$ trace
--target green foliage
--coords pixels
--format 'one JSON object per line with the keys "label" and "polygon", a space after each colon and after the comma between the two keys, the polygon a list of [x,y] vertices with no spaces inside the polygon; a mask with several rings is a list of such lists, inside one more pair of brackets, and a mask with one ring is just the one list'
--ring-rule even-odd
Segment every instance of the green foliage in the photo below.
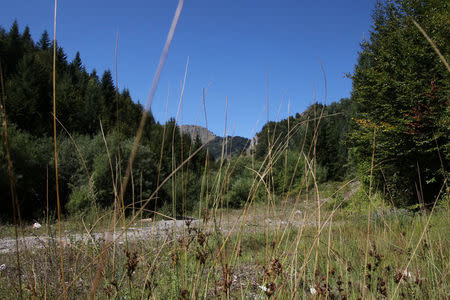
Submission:
{"label": "green foliage", "polygon": [[[118,127],[126,137],[131,137],[136,131],[140,117],[143,111],[142,106],[133,102],[127,90],[121,91],[116,91],[110,70],[105,71],[101,80],[94,74],[88,74],[82,62],[80,52],[76,53],[75,58],[69,63],[66,55],[61,47],[57,46],[56,53],[56,75],[57,79],[56,90],[57,117],[61,123],[73,133],[78,133],[94,135],[98,132],[100,119],[106,132],[110,132],[116,129],[118,116],[125,121],[120,122]],[[14,22],[9,32],[0,35],[0,56],[6,88],[6,111],[9,120],[21,128],[35,135],[52,135],[52,45],[45,30],[36,46],[31,38],[28,26],[20,35],[18,23]],[[155,123],[151,116],[149,123]]]}
{"label": "green foliage", "polygon": [[230,191],[228,192],[226,196],[229,207],[234,208],[240,208],[245,204],[247,200],[257,202],[263,200],[265,193],[264,188],[261,182],[258,187],[258,181],[254,181],[251,177],[247,177],[241,176],[232,183]]}
{"label": "green foliage", "polygon": [[[338,102],[334,102],[329,105],[315,104],[310,106],[301,114],[297,114],[293,117],[277,122],[270,122],[264,126],[262,130],[257,134],[258,142],[255,151],[255,157],[262,160],[269,152],[270,147],[273,153],[279,152],[287,147],[289,151],[294,151],[297,155],[303,153],[310,159],[315,155],[318,163],[321,167],[322,171],[326,173],[325,180],[334,180],[343,179],[347,174],[347,160],[348,154],[347,135],[350,129],[349,124],[351,113],[354,109],[351,101],[347,99],[342,99]],[[277,169],[282,171],[282,167]],[[268,139],[268,133],[271,133]]]}
{"label": "green foliage", "polygon": [[8,119],[16,124],[19,124],[21,128],[26,130],[34,134],[41,134],[45,132],[50,132],[51,126],[50,112],[51,110],[51,100],[50,69],[44,65],[51,59],[44,54],[30,54],[23,57],[17,67],[17,72],[12,75],[6,85],[8,91],[6,104]]}
{"label": "green foliage", "polygon": [[444,55],[448,57],[450,44],[450,34],[448,26],[448,1],[398,1],[381,2],[376,8],[373,18],[374,26],[369,40],[362,43],[362,47],[353,77],[353,88],[352,99],[358,107],[358,112],[354,118],[351,142],[354,147],[353,157],[357,163],[371,161],[373,140],[375,140],[375,185],[378,189],[389,191],[391,197],[399,204],[414,203],[419,197],[417,192],[423,186],[422,194],[425,202],[433,202],[447,174],[443,169],[446,165],[449,158],[449,113],[448,104],[450,85],[450,75],[432,48],[412,22],[412,18],[418,21]]}
{"label": "green foliage", "polygon": [[339,195],[333,198],[333,201],[329,205],[330,208],[332,203],[337,205],[341,203],[340,207],[346,212],[350,214],[358,214],[362,213],[365,214],[369,212],[374,212],[389,209],[388,201],[384,197],[380,192],[375,192],[369,199],[369,194],[368,187],[362,185],[352,196],[347,199],[342,199],[342,196]]}
{"label": "green foliage", "polygon": [[[46,138],[39,139],[19,129],[13,125],[8,126],[8,140],[13,169],[16,194],[23,215],[31,215],[44,212],[46,205],[46,171],[49,166],[52,145],[50,140]],[[0,216],[7,218],[11,216],[12,210],[10,186],[9,181],[8,162],[3,142],[4,138],[4,128],[0,126],[0,136],[2,143],[0,150],[0,189],[2,197],[0,203]],[[51,166],[48,171],[51,172]]]}
{"label": "green foliage", "polygon": [[[119,192],[133,144],[135,134],[144,113],[148,116],[141,143],[138,147],[132,169],[134,185],[128,184],[124,198],[127,212],[135,202],[135,208],[139,208],[141,204],[136,204],[140,199],[147,200],[161,182],[194,151],[201,145],[193,145],[189,136],[182,136],[173,119],[165,125],[156,124],[152,114],[144,111],[142,106],[133,102],[128,90],[118,91],[114,84],[111,72],[106,70],[100,80],[95,70],[88,74],[82,62],[81,55],[77,52],[73,60],[69,62],[62,48],[56,47],[56,110],[58,139],[59,177],[59,190],[62,207],[72,214],[89,210],[94,206],[100,209],[113,206],[115,191]],[[56,207],[56,199],[53,145],[52,98],[52,45],[46,31],[35,46],[27,26],[22,35],[16,21],[8,33],[0,27],[0,55],[6,87],[6,111],[9,128],[9,146],[13,160],[14,178],[22,216],[26,219],[43,217],[46,210],[47,200],[50,211]],[[194,207],[198,200],[193,190],[198,188],[206,156],[204,151],[200,151],[182,170],[187,174],[179,195],[185,200],[183,211]],[[5,150],[3,145],[4,127],[1,127],[2,145],[0,149],[0,193],[5,196],[0,205],[1,213],[6,219],[11,218],[11,208],[9,180]],[[151,209],[173,202],[172,193],[163,187],[150,202]],[[101,122],[106,137],[107,151],[100,129]],[[66,130],[73,136],[73,140],[66,135]],[[163,153],[161,163],[159,160],[161,149]],[[49,189],[47,194],[47,180]]]}
{"label": "green foliage", "polygon": [[75,214],[81,212],[85,212],[89,209],[94,208],[93,203],[93,195],[91,191],[91,187],[88,185],[84,185],[75,187],[70,196],[68,202],[66,206],[67,211],[71,214]]}
{"label": "green foliage", "polygon": [[[202,181],[200,176],[192,171],[189,171],[181,173],[174,176],[175,186],[175,196],[172,192],[171,183],[167,184],[166,185],[161,194],[166,193],[167,196],[170,195],[170,199],[169,201],[162,199],[158,200],[157,206],[159,207],[164,206],[162,212],[172,216],[173,202],[175,203],[175,210],[176,216],[174,217],[184,216],[195,211],[198,207],[200,198],[201,184]],[[150,207],[152,210],[153,206]]]}
{"label": "green foliage", "polygon": [[224,157],[227,158],[245,153],[250,144],[250,140],[239,136],[234,137],[228,136],[225,138],[216,136],[213,140],[209,142],[209,150],[213,158],[217,160],[221,158],[222,154],[222,148],[224,148]]}
{"label": "green foliage", "polygon": [[305,160],[303,155],[299,152],[289,151],[287,154],[285,153],[280,157],[274,165],[272,172],[274,188],[277,194],[282,194],[291,191],[297,190],[301,188],[302,179],[304,174]]}

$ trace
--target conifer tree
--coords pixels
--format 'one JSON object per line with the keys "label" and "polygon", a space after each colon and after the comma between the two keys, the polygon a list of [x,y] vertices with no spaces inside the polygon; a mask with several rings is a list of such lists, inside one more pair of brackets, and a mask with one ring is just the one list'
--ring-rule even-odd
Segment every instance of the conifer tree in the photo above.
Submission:
{"label": "conifer tree", "polygon": [[76,69],[80,71],[83,71],[84,69],[84,67],[83,67],[79,51],[77,51],[74,59],[72,60],[71,65]]}
{"label": "conifer tree", "polygon": [[26,26],[22,35],[22,39],[24,46],[25,51],[28,52],[32,51],[34,47],[34,43],[31,36],[30,32],[30,28],[27,26]]}
{"label": "conifer tree", "polygon": [[43,34],[42,34],[40,39],[37,44],[38,47],[42,50],[48,50],[50,46],[50,42],[49,37],[47,30],[44,30]]}
{"label": "conifer tree", "polygon": [[7,78],[16,71],[17,65],[23,55],[23,47],[20,36],[18,23],[16,19],[11,27],[7,37],[6,47],[5,51],[5,55],[7,58],[4,62],[3,68],[5,78]]}
{"label": "conifer tree", "polygon": [[430,45],[413,23],[413,19],[420,23],[446,57],[449,58],[450,37],[448,23],[448,1],[426,0],[397,0],[378,3],[373,16],[373,28],[369,40],[363,42],[358,62],[353,75],[353,86],[352,99],[358,106],[359,114],[355,116],[355,130],[352,138],[355,160],[368,171],[372,154],[372,144],[375,139],[375,165],[376,185],[382,190],[388,191],[393,200],[399,203],[433,202],[447,176],[445,168],[449,158],[449,139],[450,133],[448,124],[449,114],[448,103],[450,87],[450,75]]}
{"label": "conifer tree", "polygon": [[106,70],[103,74],[100,85],[100,87],[103,97],[103,107],[102,118],[103,124],[106,128],[111,129],[114,127],[115,121],[116,109],[115,88],[110,70]]}

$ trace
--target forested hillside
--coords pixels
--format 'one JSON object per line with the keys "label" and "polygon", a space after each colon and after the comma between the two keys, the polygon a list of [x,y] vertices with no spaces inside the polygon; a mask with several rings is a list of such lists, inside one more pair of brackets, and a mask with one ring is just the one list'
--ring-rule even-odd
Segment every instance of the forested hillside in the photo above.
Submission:
{"label": "forested hillside", "polygon": [[[429,204],[449,191],[447,186],[450,138],[449,108],[450,90],[450,72],[433,48],[413,22],[417,21],[430,36],[447,61],[450,57],[450,32],[448,24],[448,1],[389,1],[378,2],[373,13],[373,25],[369,39],[362,41],[358,60],[353,73],[348,75],[353,81],[352,97],[329,105],[317,104],[311,106],[303,113],[279,122],[269,122],[257,135],[258,144],[254,150],[256,159],[260,159],[284,149],[301,156],[308,160],[313,160],[318,171],[317,178],[321,181],[355,177],[361,180],[367,188],[371,186],[381,193],[386,200],[397,205]],[[278,166],[281,172],[283,159],[279,159]]]}
{"label": "forested hillside", "polygon": [[[313,182],[338,181],[356,177],[367,195],[375,191],[386,201],[398,206],[426,205],[448,194],[448,173],[450,124],[449,119],[450,73],[431,45],[411,20],[416,20],[430,36],[445,59],[449,61],[450,33],[448,22],[448,2],[430,0],[426,1],[397,1],[379,2],[374,10],[372,31],[368,39],[361,42],[361,49],[353,73],[348,75],[353,81],[352,97],[328,104],[315,103],[304,111],[279,122],[268,122],[257,135],[258,144],[245,154],[250,144],[248,139],[237,137],[211,139],[209,146],[211,157],[206,157],[206,147],[193,157],[152,197],[149,209],[160,208],[164,213],[177,215],[193,210],[209,191],[215,190],[214,201],[240,208],[249,198],[263,199],[266,192],[287,196],[292,195]],[[132,100],[127,90],[118,91],[110,70],[98,75],[95,70],[89,73],[83,65],[80,53],[70,60],[58,45],[56,51],[56,110],[60,168],[59,180],[62,203],[65,213],[74,213],[112,207],[116,198],[142,113],[149,114],[133,168],[132,185],[125,196],[125,206],[134,207],[152,195],[163,180],[205,142],[200,138],[192,138],[193,127],[185,129],[191,133],[183,135],[173,119],[165,124],[156,123],[150,112],[144,112],[143,107]],[[2,123],[1,132],[3,142],[0,151],[0,213],[4,219],[11,219],[11,192],[5,143],[7,139],[12,158],[15,195],[19,201],[22,217],[31,218],[43,215],[48,206],[51,212],[56,205],[52,132],[52,76],[53,46],[46,31],[37,42],[32,40],[28,26],[21,32],[16,21],[8,30],[0,27],[0,58],[3,83],[2,96],[8,129]],[[222,153],[222,146],[225,142],[226,162],[214,162]],[[205,132],[205,141],[213,137]],[[265,167],[271,171],[261,172]]]}
{"label": "forested hillside", "polygon": [[222,158],[222,147],[223,151],[224,158],[228,158],[245,153],[250,144],[250,140],[249,139],[237,136],[233,137],[232,136],[228,136],[225,138],[215,135],[207,129],[203,127],[195,125],[181,125],[181,131],[190,135],[193,141],[199,143],[205,144],[208,143],[208,150],[212,157],[216,160]]}
{"label": "forested hillside", "polygon": [[352,111],[352,101],[347,98],[329,105],[315,104],[310,106],[301,114],[298,113],[294,116],[279,122],[270,122],[264,126],[262,130],[257,134],[258,138],[258,142],[254,150],[256,158],[260,159],[266,156],[270,150],[275,153],[281,149],[287,149],[291,152],[302,156],[303,154],[307,157],[316,157],[321,170],[321,180],[340,180],[344,178],[347,173],[347,167],[348,147],[347,138],[350,128],[350,123]]}
{"label": "forested hillside", "polygon": [[[120,188],[121,177],[126,168],[134,137],[144,110],[142,106],[132,101],[128,90],[117,91],[111,72],[107,70],[99,77],[95,69],[89,74],[84,67],[79,53],[70,61],[62,48],[58,46],[56,53],[56,110],[60,168],[59,177],[61,201],[65,212],[76,213],[88,210],[112,207],[115,198],[113,186]],[[48,204],[51,213],[56,204],[52,131],[52,45],[45,31],[38,42],[33,42],[28,26],[21,32],[16,21],[8,31],[0,27],[0,59],[4,84],[3,97],[8,125],[7,137],[12,158],[16,196],[19,201],[22,217],[27,218],[43,216]],[[178,127],[171,119],[165,126],[155,122],[150,111],[149,116],[133,167],[134,187],[127,189],[125,204],[131,206],[133,201],[146,200],[169,173],[201,145],[194,145],[188,136],[181,140]],[[1,196],[0,211],[2,218],[10,218],[12,214],[9,178],[6,153],[3,141],[6,137],[5,127],[1,124],[2,146],[0,150],[0,192]],[[175,177],[172,183],[180,190],[200,188],[197,178],[201,172],[206,153],[202,151],[186,165],[182,184]],[[158,194],[158,200],[152,202],[151,207],[170,207],[176,194],[173,187],[166,185]],[[180,202],[174,209],[180,214],[183,208]]]}

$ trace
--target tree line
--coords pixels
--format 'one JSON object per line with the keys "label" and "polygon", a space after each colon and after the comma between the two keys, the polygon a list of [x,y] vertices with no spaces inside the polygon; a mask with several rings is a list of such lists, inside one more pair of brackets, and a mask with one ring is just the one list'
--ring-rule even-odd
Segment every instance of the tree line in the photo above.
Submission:
{"label": "tree line", "polygon": [[[127,188],[124,205],[131,207],[133,202],[136,208],[154,192],[156,188],[172,171],[173,167],[178,165],[202,145],[191,141],[189,136],[182,136],[173,119],[164,124],[156,123],[150,111],[144,111],[143,106],[133,101],[128,90],[119,91],[114,83],[111,72],[107,70],[99,77],[95,69],[88,74],[78,51],[71,62],[58,44],[56,50],[56,110],[58,138],[59,178],[61,202],[65,212],[74,213],[111,207],[116,196],[113,187],[119,189],[126,167],[139,121],[145,112],[148,116],[133,168],[133,186]],[[16,194],[23,218],[43,217],[47,208],[54,212],[56,200],[53,151],[52,78],[53,46],[45,30],[38,42],[34,43],[28,26],[21,33],[16,20],[8,31],[0,27],[0,59],[4,84],[4,105],[8,126],[7,136],[3,124],[1,128],[2,144],[0,151],[0,216],[8,220],[12,215],[12,207],[6,151],[3,141],[8,138],[12,161]],[[201,150],[183,169],[183,179],[176,177],[178,189],[198,188],[207,151]],[[156,201],[152,201],[149,209],[165,207],[168,211],[175,196],[171,186],[167,183],[157,194]],[[184,208],[180,200],[175,213],[180,214]]]}
{"label": "tree line", "polygon": [[[436,0],[395,0],[377,2],[373,12],[370,37],[363,41],[354,70],[349,76],[353,83],[351,97],[329,104],[315,103],[303,112],[278,122],[268,122],[257,135],[258,144],[250,150],[251,155],[214,162],[204,147],[159,190],[148,209],[159,209],[169,214],[177,215],[196,209],[216,178],[226,178],[217,200],[239,208],[246,200],[255,180],[255,170],[271,159],[271,169],[264,191],[261,186],[253,195],[262,198],[267,190],[279,195],[301,188],[306,171],[297,167],[308,165],[315,171],[316,181],[340,180],[357,177],[365,187],[374,189],[395,205],[426,205],[448,194],[449,128],[449,106],[450,74],[433,48],[413,22],[419,23],[448,62],[450,31],[448,24],[448,2]],[[73,213],[112,206],[115,198],[114,187],[120,186],[139,121],[144,112],[149,114],[133,168],[132,182],[124,199],[126,207],[139,207],[141,202],[151,196],[164,179],[192,153],[203,146],[199,140],[181,134],[174,119],[160,125],[140,104],[133,101],[128,90],[119,91],[108,69],[100,78],[96,71],[87,72],[78,52],[70,62],[62,48],[56,45],[56,88],[61,194],[64,212]],[[0,27],[0,59],[4,84],[4,98],[8,127],[8,138],[13,164],[15,188],[23,216],[29,218],[41,216],[47,205],[51,210],[55,207],[54,168],[52,137],[52,62],[53,46],[46,31],[36,43],[32,40],[28,26],[21,33],[15,21],[8,31]],[[0,149],[0,215],[8,220],[12,210],[6,152],[3,145]],[[234,165],[230,174],[222,174],[231,161]],[[212,145],[212,150],[221,152],[221,145]],[[1,126],[2,141],[6,137],[5,128]]]}
{"label": "tree line", "polygon": [[433,48],[412,21],[419,23],[448,61],[450,57],[450,30],[448,24],[449,1],[422,0],[397,0],[393,1],[378,1],[374,9],[372,19],[373,23],[369,38],[362,41],[357,63],[353,73],[348,75],[352,79],[353,87],[350,99],[343,99],[330,105],[320,104],[311,105],[304,113],[279,122],[269,122],[258,135],[258,144],[255,150],[256,157],[261,158],[268,154],[268,148],[276,149],[288,140],[288,148],[303,154],[310,159],[315,158],[322,173],[319,177],[323,180],[340,180],[345,177],[357,177],[368,187],[372,187],[396,205],[429,204],[449,193],[447,183],[450,139],[449,106],[450,74]]}

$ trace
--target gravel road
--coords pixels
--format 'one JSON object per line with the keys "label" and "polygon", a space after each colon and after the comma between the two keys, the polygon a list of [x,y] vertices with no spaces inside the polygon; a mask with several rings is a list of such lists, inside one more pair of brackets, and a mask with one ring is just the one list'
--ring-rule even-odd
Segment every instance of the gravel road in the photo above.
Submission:
{"label": "gravel road", "polygon": [[[134,242],[144,240],[150,240],[152,237],[159,238],[173,232],[175,233],[179,233],[187,229],[186,220],[162,220],[154,223],[149,223],[135,227],[129,227],[126,232],[128,241]],[[125,234],[120,232],[113,233],[107,232],[93,234],[84,233],[64,234],[62,238],[63,244],[68,245],[79,242],[90,243],[98,243],[105,240],[108,234],[111,239],[116,239],[119,244],[124,242],[125,238]],[[47,235],[19,237],[19,250],[21,251],[27,249],[39,249],[47,247],[54,242],[59,243],[58,237],[51,237]],[[10,253],[15,251],[16,247],[16,239],[8,237],[10,238],[0,238],[0,254]],[[198,220],[192,220],[190,224],[191,228],[196,227],[202,222]]]}

